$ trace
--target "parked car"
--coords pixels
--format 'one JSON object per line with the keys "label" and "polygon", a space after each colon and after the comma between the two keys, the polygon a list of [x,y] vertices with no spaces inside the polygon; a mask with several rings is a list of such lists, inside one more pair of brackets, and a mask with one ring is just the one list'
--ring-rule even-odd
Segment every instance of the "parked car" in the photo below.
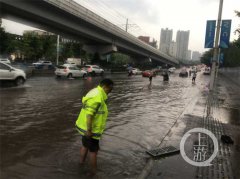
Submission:
{"label": "parked car", "polygon": [[206,75],[210,75],[211,71],[210,67],[205,67],[203,74]]}
{"label": "parked car", "polygon": [[26,73],[22,70],[15,68],[8,64],[1,62],[0,63],[0,80],[3,81],[14,81],[16,85],[23,85],[26,80]]}
{"label": "parked car", "polygon": [[39,69],[44,68],[48,68],[48,69],[53,67],[53,65],[51,61],[39,61],[31,64],[34,66],[34,67]]}
{"label": "parked car", "polygon": [[137,68],[132,68],[132,74],[135,75],[142,74],[142,71]]}
{"label": "parked car", "polygon": [[81,69],[85,70],[85,71],[93,76],[98,75],[96,74],[103,75],[104,74],[104,70],[98,66],[96,65],[86,65]]}
{"label": "parked car", "polygon": [[186,68],[182,68],[179,74],[179,77],[188,77],[188,73]]}
{"label": "parked car", "polygon": [[0,62],[7,63],[7,64],[11,64],[10,60],[7,58],[0,58]]}
{"label": "parked car", "polygon": [[142,72],[142,77],[145,77],[156,76],[156,73],[152,72],[154,71],[147,70]]}
{"label": "parked car", "polygon": [[76,65],[69,64],[65,64],[63,65],[57,66],[55,72],[56,76],[59,77],[66,77],[70,78],[75,77],[85,77],[87,74],[87,72],[78,68],[77,66],[76,68]]}

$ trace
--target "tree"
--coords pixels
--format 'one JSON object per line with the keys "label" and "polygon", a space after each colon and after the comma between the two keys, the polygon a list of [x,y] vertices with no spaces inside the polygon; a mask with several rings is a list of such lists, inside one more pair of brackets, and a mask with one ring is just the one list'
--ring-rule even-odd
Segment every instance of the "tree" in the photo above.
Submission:
{"label": "tree", "polygon": [[[224,57],[224,60],[222,65],[226,67],[233,67],[240,66],[240,28],[239,28],[235,30],[235,34],[236,32],[238,35],[238,39],[230,43],[228,48],[225,48],[220,50]],[[208,50],[210,51],[205,52],[201,58],[201,62],[207,65],[210,65],[211,63],[211,59],[213,55],[213,49]],[[240,13],[239,11],[235,11],[236,15],[239,17],[240,17]]]}
{"label": "tree", "polygon": [[55,35],[44,35],[46,36],[41,36],[40,41],[41,39],[42,51],[42,57],[47,58],[49,60],[54,61],[56,58],[56,48],[57,36]]}
{"label": "tree", "polygon": [[1,41],[0,46],[0,53],[2,54],[6,54],[7,53],[7,49],[9,42],[10,39],[8,38],[8,34],[6,33],[4,28],[0,27],[0,43]]}
{"label": "tree", "polygon": [[211,50],[205,52],[202,56],[201,59],[201,63],[206,64],[204,65],[210,66],[211,64],[211,60],[213,56],[213,49],[209,49]]}
{"label": "tree", "polygon": [[[234,31],[236,32],[234,33],[238,33],[238,41],[240,37],[240,27]],[[237,17],[238,16],[240,19],[240,11],[235,11]]]}

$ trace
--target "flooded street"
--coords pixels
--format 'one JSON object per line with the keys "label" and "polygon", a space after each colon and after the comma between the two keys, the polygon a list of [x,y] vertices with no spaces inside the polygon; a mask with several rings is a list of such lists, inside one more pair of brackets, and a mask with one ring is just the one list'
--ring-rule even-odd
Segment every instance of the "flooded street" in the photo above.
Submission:
{"label": "flooded street", "polygon": [[[1,160],[1,178],[27,178],[32,179],[47,178],[52,179],[65,178],[69,179],[86,178],[86,171],[88,171],[88,165],[81,169],[79,165],[81,138],[74,126],[76,120],[81,108],[81,99],[87,92],[98,84],[102,78],[98,77],[83,79],[67,80],[69,79],[57,79],[53,76],[46,76],[42,77],[35,77],[29,78],[23,87],[0,88],[0,108],[1,112],[0,125],[1,144],[0,142]],[[191,78],[180,78],[177,73],[170,76],[170,83],[164,83],[161,76],[154,77],[152,81],[152,86],[149,86],[149,80],[140,76],[134,76],[129,78],[126,74],[111,74],[104,76],[111,78],[115,83],[114,89],[109,96],[109,116],[106,129],[100,144],[100,150],[98,156],[98,166],[99,170],[98,175],[101,178],[134,178],[140,173],[146,163],[148,156],[145,152],[148,149],[157,147],[176,120],[183,112],[187,104],[195,97],[203,91],[209,80],[210,76],[205,76],[201,74],[197,75],[196,85],[192,85]]]}

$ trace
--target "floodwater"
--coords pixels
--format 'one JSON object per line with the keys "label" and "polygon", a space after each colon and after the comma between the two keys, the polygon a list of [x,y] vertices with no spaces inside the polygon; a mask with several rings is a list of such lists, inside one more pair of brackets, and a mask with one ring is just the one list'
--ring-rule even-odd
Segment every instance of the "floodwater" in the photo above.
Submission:
{"label": "floodwater", "polygon": [[[102,78],[98,77],[83,79],[57,79],[53,76],[30,77],[23,87],[0,88],[0,143],[0,164],[1,168],[0,175],[3,179],[13,178],[46,179],[55,179],[64,178],[69,179],[86,178],[86,173],[89,169],[87,164],[83,167],[79,167],[79,151],[81,144],[81,138],[75,129],[74,125],[81,108],[81,99],[88,91],[97,85]],[[97,176],[100,178],[134,178],[141,172],[149,157],[144,151],[157,147],[176,120],[183,112],[187,104],[197,95],[203,91],[209,80],[209,76],[204,76],[200,73],[196,80],[196,85],[192,85],[190,78],[180,78],[177,74],[171,75],[169,83],[163,83],[161,75],[153,78],[151,87],[149,84],[149,80],[140,76],[127,77],[127,74],[114,74],[105,76],[112,79],[115,83],[114,89],[109,96],[109,116],[106,130],[100,143],[100,150],[98,156],[98,172]]]}

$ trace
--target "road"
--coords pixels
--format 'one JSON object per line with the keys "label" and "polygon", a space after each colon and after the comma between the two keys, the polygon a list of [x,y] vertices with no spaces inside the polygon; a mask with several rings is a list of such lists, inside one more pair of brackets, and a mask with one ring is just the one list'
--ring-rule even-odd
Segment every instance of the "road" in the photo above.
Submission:
{"label": "road", "polygon": [[[78,164],[80,155],[79,151],[81,144],[81,138],[74,127],[78,115],[81,108],[81,99],[89,90],[97,85],[102,78],[100,77],[89,77],[85,79],[57,79],[53,76],[30,77],[23,87],[0,88],[0,109],[1,113],[0,124],[0,133],[1,169],[0,174],[1,178],[25,178],[34,179],[47,178],[52,179],[65,178],[69,179],[86,178],[87,165],[81,169]],[[207,93],[206,87],[211,77],[198,74],[195,86],[191,82],[191,78],[180,78],[177,73],[170,76],[170,82],[163,82],[161,76],[154,77],[151,86],[149,86],[149,80],[140,76],[127,77],[127,74],[109,74],[105,76],[112,79],[115,83],[114,89],[109,96],[109,116],[106,130],[100,143],[100,148],[98,164],[99,168],[98,177],[103,178],[134,178],[141,172],[149,157],[146,153],[146,150],[157,147],[174,123],[184,111],[186,106],[198,95]]]}

